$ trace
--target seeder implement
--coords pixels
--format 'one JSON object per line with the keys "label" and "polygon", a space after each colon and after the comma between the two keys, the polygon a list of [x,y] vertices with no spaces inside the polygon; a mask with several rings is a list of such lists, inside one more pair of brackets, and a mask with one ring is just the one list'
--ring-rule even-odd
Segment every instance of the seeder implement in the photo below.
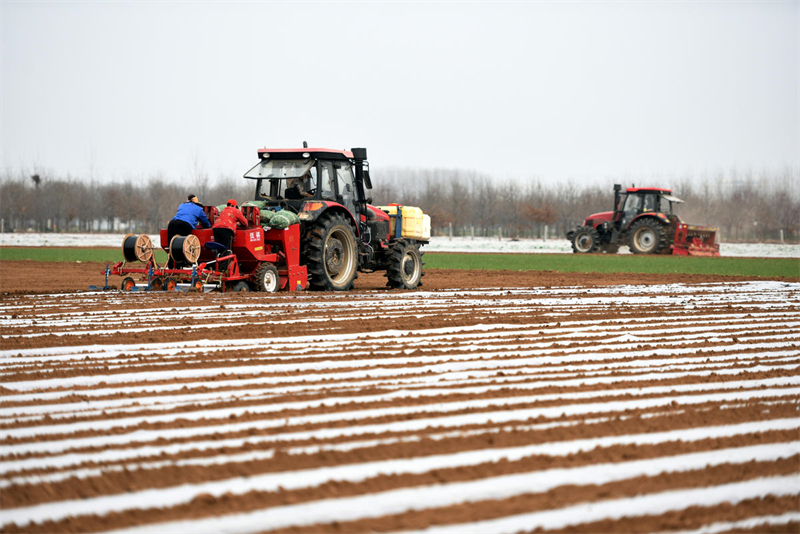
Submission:
{"label": "seeder implement", "polygon": [[175,236],[166,247],[167,230],[161,230],[161,245],[168,253],[168,262],[162,265],[157,263],[151,239],[145,235],[126,235],[123,239],[122,249],[124,260],[106,268],[106,282],[104,287],[92,286],[93,290],[110,289],[108,275],[124,276],[119,289],[125,291],[182,291],[205,292],[217,289],[221,291],[257,291],[273,292],[283,289],[298,291],[306,289],[308,285],[305,266],[299,265],[300,228],[297,224],[279,230],[259,227],[260,218],[256,208],[244,211],[252,225],[237,232],[230,250],[213,241],[213,232],[209,229],[198,229],[188,236]]}

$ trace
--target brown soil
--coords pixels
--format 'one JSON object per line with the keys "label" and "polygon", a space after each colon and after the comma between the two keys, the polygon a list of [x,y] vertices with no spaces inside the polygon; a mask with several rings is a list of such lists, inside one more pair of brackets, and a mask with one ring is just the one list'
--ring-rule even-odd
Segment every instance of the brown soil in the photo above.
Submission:
{"label": "brown soil", "polygon": [[[642,284],[726,282],[749,280],[753,278],[729,276],[662,274],[658,275],[635,273],[563,273],[551,271],[475,271],[428,269],[423,280],[423,289],[428,290],[480,287],[500,288],[566,286],[584,286],[589,287],[628,284]],[[0,263],[0,293],[43,293],[85,291],[92,285],[103,286],[105,263],[40,262],[28,260],[13,261],[3,259]],[[361,274],[355,282],[355,290],[386,290],[386,279],[383,273]],[[122,277],[112,276],[108,282],[118,288]],[[800,277],[786,280],[799,281]]]}
{"label": "brown soil", "polygon": [[[357,482],[331,481],[307,488],[216,496],[198,494],[184,504],[144,510],[138,507],[102,515],[49,520],[47,504],[159,489],[261,475],[555,442],[799,418],[795,379],[800,371],[800,340],[792,323],[800,321],[800,291],[789,283],[770,298],[717,286],[657,296],[639,288],[622,300],[613,286],[745,281],[734,277],[636,274],[610,275],[543,272],[428,271],[422,292],[385,291],[383,274],[360,275],[354,293],[253,294],[89,293],[85,288],[101,282],[104,265],[0,261],[0,350],[8,351],[0,361],[0,447],[22,452],[0,454],[8,466],[0,478],[67,476],[60,480],[17,480],[0,488],[0,501],[5,511],[42,505],[42,517],[32,525],[2,524],[2,532],[86,532],[222,515],[397,489],[487,479],[500,475],[627,461],[764,444],[800,441],[796,429],[755,431],[728,437],[601,447],[567,456],[539,456],[408,474],[372,476]],[[486,501],[339,523],[284,529],[279,532],[364,532],[428,528],[674,489],[711,486],[756,478],[799,474],[800,455],[785,460],[722,465],[600,485],[564,486],[496,501]],[[685,529],[796,510],[800,504],[799,495],[753,499],[735,506],[693,507],[657,516],[574,525],[562,532],[596,531],[625,533]],[[725,393],[735,400],[679,404],[678,399]],[[105,451],[135,452],[150,448],[135,458],[100,460],[96,455]],[[571,288],[558,295],[495,290],[523,288]],[[528,418],[516,410],[556,407],[555,415]],[[584,415],[561,414],[560,406],[600,405]],[[250,452],[275,452],[271,458],[243,461],[226,458]],[[179,465],[175,462],[221,456],[218,465]],[[214,398],[163,406],[180,395],[202,395]],[[63,455],[73,461],[49,468],[43,461]],[[624,411],[601,408],[616,401],[632,403]],[[233,444],[196,446],[197,441],[240,440]],[[58,452],[25,450],[67,444]],[[472,407],[440,408],[458,402],[480,403]],[[594,375],[614,378],[609,382],[587,383]],[[255,390],[258,398],[236,396],[242,390]],[[152,348],[151,343],[174,343],[174,349]],[[224,345],[231,340],[247,340],[248,347]],[[299,403],[270,413],[266,406]],[[54,416],[21,410],[56,409]],[[484,419],[449,422],[459,416],[479,416]],[[80,469],[106,469],[101,473],[79,475]],[[638,406],[647,399],[659,400],[657,407]],[[11,433],[27,430],[39,435],[15,437]],[[189,432],[181,437],[167,434],[177,428]],[[107,354],[98,351],[106,345],[120,348]],[[122,438],[113,444],[96,441],[108,437]],[[63,359],[46,351],[62,347]],[[797,528],[791,523],[762,531]],[[308,415],[327,420],[297,421]],[[495,413],[514,416],[492,421]]]}

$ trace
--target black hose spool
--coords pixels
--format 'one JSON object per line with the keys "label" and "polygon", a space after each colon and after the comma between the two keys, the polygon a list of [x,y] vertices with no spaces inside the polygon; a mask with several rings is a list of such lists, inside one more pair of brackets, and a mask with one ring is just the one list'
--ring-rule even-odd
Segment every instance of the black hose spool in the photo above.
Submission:
{"label": "black hose spool", "polygon": [[171,259],[177,264],[194,264],[199,257],[201,250],[199,239],[194,235],[186,236],[174,236],[169,245],[168,252]]}
{"label": "black hose spool", "polygon": [[123,256],[126,262],[147,262],[153,257],[153,247],[150,238],[145,234],[137,235],[133,234],[129,234],[123,237],[122,248]]}

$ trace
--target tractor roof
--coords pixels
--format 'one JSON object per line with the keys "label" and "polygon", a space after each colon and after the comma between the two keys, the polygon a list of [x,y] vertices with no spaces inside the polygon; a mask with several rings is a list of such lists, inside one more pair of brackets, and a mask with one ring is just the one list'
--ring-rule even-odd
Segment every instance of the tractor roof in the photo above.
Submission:
{"label": "tractor roof", "polygon": [[263,153],[274,154],[280,154],[284,156],[296,154],[299,156],[305,153],[307,153],[314,157],[328,159],[353,159],[354,157],[352,151],[339,150],[326,148],[263,148],[258,150],[259,158]]}
{"label": "tractor roof", "polygon": [[633,188],[627,188],[627,193],[648,192],[656,192],[664,194],[671,194],[673,190],[669,189],[658,188],[644,187],[635,187]]}

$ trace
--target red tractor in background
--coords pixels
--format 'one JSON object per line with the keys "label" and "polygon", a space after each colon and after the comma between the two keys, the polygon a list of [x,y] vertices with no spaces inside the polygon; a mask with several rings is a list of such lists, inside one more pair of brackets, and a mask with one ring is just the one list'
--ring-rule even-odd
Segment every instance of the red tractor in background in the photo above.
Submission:
{"label": "red tractor in background", "polygon": [[614,189],[614,211],[593,214],[586,218],[583,225],[566,233],[575,253],[593,253],[597,252],[616,253],[621,245],[627,245],[634,254],[662,254],[719,256],[719,246],[716,242],[717,228],[685,224],[677,214],[673,213],[673,205],[684,201],[672,195],[671,189],[631,187],[621,194],[621,185],[615,184]]}
{"label": "red tractor in background", "polygon": [[[157,265],[154,248],[148,235],[126,235],[122,247],[124,261],[106,269],[106,290],[110,274],[123,276],[122,289],[127,291],[173,289],[237,291],[319,290],[340,291],[351,289],[358,272],[386,271],[388,288],[413,289],[421,285],[424,274],[421,247],[430,239],[430,217],[417,208],[393,204],[383,207],[372,206],[364,191],[372,188],[365,147],[348,151],[307,147],[305,141],[302,149],[258,149],[259,162],[243,176],[255,181],[254,199],[241,205],[248,224],[237,231],[230,250],[215,242],[212,229],[195,229],[190,236],[176,236],[168,243],[167,229],[161,230],[161,246],[177,266]],[[217,206],[205,206],[204,210],[212,224],[219,214]],[[147,283],[136,284],[134,274]]]}

